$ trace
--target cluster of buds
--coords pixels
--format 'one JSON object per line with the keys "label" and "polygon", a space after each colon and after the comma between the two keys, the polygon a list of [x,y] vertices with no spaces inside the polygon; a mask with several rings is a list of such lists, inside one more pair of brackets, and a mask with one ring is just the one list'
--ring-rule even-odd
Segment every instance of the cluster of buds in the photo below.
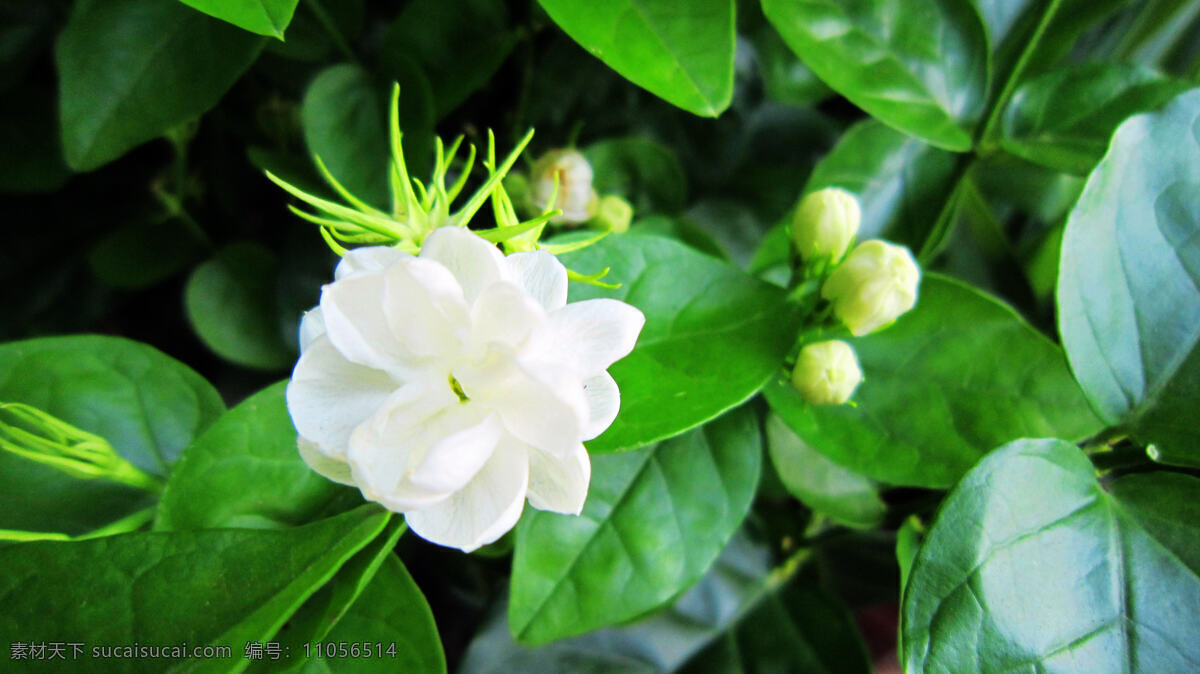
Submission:
{"label": "cluster of buds", "polygon": [[[872,239],[853,246],[861,222],[861,210],[855,195],[839,188],[827,188],[805,195],[795,210],[790,229],[791,239],[804,265],[803,281],[812,281],[808,287],[819,285],[821,298],[829,302],[828,309],[853,336],[863,336],[886,328],[915,305],[920,271],[910,251],[906,247]],[[816,405],[846,404],[864,377],[852,347],[844,341],[830,340],[809,344],[801,349],[792,376],[792,384],[805,400]]]}
{"label": "cluster of buds", "polygon": [[505,179],[505,186],[520,209],[531,213],[559,211],[550,221],[559,225],[586,225],[603,232],[622,233],[628,230],[633,216],[633,209],[629,202],[616,194],[599,195],[593,186],[593,169],[583,154],[574,149],[566,148],[549,151],[533,163],[529,178],[516,172]]}

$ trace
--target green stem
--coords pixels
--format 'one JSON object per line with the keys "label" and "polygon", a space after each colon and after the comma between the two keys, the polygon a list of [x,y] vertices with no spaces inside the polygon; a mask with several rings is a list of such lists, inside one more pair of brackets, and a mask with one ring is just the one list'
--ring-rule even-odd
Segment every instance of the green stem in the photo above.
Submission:
{"label": "green stem", "polygon": [[346,58],[352,62],[357,63],[358,60],[348,42],[342,34],[323,5],[320,0],[307,0],[309,6],[318,21],[329,35],[335,46]]}
{"label": "green stem", "polygon": [[987,119],[976,139],[976,144],[986,143],[993,133],[994,128],[1020,80],[1021,76],[1024,72],[1058,10],[1061,0],[1051,0],[1033,34],[1025,46],[1012,70],[1008,75],[1003,88],[991,108]]}

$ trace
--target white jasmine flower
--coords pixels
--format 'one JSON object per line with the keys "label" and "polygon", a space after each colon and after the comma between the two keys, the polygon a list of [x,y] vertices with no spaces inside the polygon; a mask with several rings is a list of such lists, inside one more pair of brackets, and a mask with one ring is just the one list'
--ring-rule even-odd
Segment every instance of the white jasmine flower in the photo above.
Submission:
{"label": "white jasmine flower", "polygon": [[878,240],[870,240],[858,245],[830,275],[822,287],[821,296],[832,302],[834,314],[848,327],[853,335],[862,336],[888,326],[915,305],[920,271],[909,250],[905,247]]}
{"label": "white jasmine flower", "polygon": [[863,379],[863,375],[854,351],[848,343],[838,340],[829,340],[806,345],[800,352],[791,379],[793,386],[805,401],[815,405],[839,405],[847,402]]}
{"label": "white jasmine flower", "polygon": [[556,222],[581,223],[591,218],[595,213],[597,205],[597,196],[593,186],[593,170],[582,154],[574,150],[560,150],[549,153],[537,161],[533,169],[533,200],[539,208],[546,208],[554,196],[553,208],[559,209],[563,212],[553,220]]}
{"label": "white jasmine flower", "polygon": [[300,454],[313,469],[333,480],[358,487],[367,498],[405,515],[412,530],[430,541],[471,551],[500,537],[517,523],[526,500],[535,508],[573,514],[581,512],[590,479],[590,461],[582,442],[597,436],[611,424],[619,409],[619,390],[605,370],[632,350],[645,319],[638,309],[614,299],[595,299],[567,304],[567,271],[553,255],[542,250],[503,256],[497,248],[464,228],[449,226],[430,233],[417,257],[386,246],[349,250],[336,270],[334,282],[324,286],[319,306],[306,314],[301,326],[301,354],[287,391],[288,407],[300,436]]}

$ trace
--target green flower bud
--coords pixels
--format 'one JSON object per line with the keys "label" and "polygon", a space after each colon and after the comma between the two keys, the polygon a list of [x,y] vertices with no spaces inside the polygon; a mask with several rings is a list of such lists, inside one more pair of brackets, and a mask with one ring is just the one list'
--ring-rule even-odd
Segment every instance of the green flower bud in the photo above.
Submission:
{"label": "green flower bud", "polygon": [[806,345],[801,351],[792,374],[792,385],[806,402],[815,405],[840,405],[848,401],[863,378],[854,350],[845,341],[831,340]]}
{"label": "green flower bud", "polygon": [[539,209],[554,208],[563,211],[553,222],[580,223],[592,217],[598,204],[596,192],[592,187],[593,173],[591,166],[580,152],[570,149],[564,149],[547,153],[535,163],[532,173],[533,200]]}
{"label": "green flower bud", "polygon": [[791,235],[795,246],[804,261],[826,258],[833,264],[841,260],[858,230],[861,222],[861,212],[857,197],[841,188],[826,188],[807,195],[801,200],[794,213],[791,225]]}
{"label": "green flower bud", "polygon": [[871,240],[858,245],[830,275],[821,290],[821,296],[832,302],[834,314],[844,323],[855,336],[861,336],[878,330],[889,325],[915,305],[920,274],[918,266],[907,248],[878,240]]}
{"label": "green flower bud", "polygon": [[596,216],[592,220],[603,228],[617,234],[627,232],[633,216],[633,208],[627,201],[617,195],[607,195],[599,199]]}

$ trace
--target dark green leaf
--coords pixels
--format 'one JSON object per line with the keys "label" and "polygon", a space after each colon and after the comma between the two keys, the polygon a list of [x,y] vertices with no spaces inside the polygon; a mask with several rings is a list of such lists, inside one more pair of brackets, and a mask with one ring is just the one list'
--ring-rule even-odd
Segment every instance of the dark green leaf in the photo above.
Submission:
{"label": "dark green leaf", "polygon": [[488,83],[511,51],[517,40],[517,33],[509,28],[508,10],[501,0],[468,0],[464,2],[448,3],[437,0],[415,0],[408,4],[385,32],[379,58],[386,71],[396,55],[403,55],[416,61],[432,83],[438,119],[454,110],[470,95]]}
{"label": "dark green leaf", "polygon": [[971,287],[930,273],[922,283],[917,307],[880,333],[852,340],[866,378],[854,395],[857,406],[814,406],[804,403],[781,374],[765,391],[772,407],[807,444],[843,467],[888,484],[942,488],[950,486],[992,447],[1020,437],[1055,435],[1078,440],[1100,431],[1100,425],[1071,377],[1060,349],[1020,318],[1010,307]]}
{"label": "dark green leaf", "polygon": [[1078,448],[1060,440],[1020,440],[996,450],[970,471],[947,498],[916,559],[908,579],[901,621],[906,671],[1089,671],[1178,672],[1195,670],[1200,663],[1200,625],[1193,618],[1200,610],[1200,532],[1194,521],[1200,499],[1200,480],[1179,474],[1139,474],[1116,480],[1108,492],[1097,482],[1093,466]]}
{"label": "dark green leaf", "polygon": [[1200,231],[1200,90],[1181,95],[1161,111],[1131,118],[1119,127],[1108,153],[1092,173],[1083,192],[1072,211],[1063,240],[1057,298],[1060,332],[1073,370],[1094,408],[1108,424],[1128,426],[1138,438],[1157,444],[1161,460],[1200,466],[1200,427],[1190,422],[1200,401]]}
{"label": "dark green leaf", "polygon": [[321,160],[336,179],[353,194],[372,205],[381,208],[389,206],[389,160],[387,128],[385,124],[385,106],[380,95],[384,92],[359,65],[343,64],[323,69],[306,90],[301,109],[305,140],[310,152]]}
{"label": "dark green leaf", "polygon": [[764,13],[792,49],[829,86],[884,123],[946,150],[965,151],[972,147],[972,132],[983,112],[989,75],[989,55],[984,27],[975,9],[963,0],[845,0],[763,0]]}
{"label": "dark green leaf", "polygon": [[867,120],[855,125],[845,134],[831,152],[817,163],[804,190],[805,194],[827,187],[841,187],[858,196],[863,216],[858,238],[862,240],[881,237],[907,245],[916,252],[928,237],[961,172],[958,157],[903,134],[877,121]]}
{"label": "dark green leaf", "polygon": [[1133,114],[1157,108],[1188,87],[1186,83],[1169,78],[1144,67],[1122,64],[1092,63],[1054,71],[1027,81],[1016,90],[1004,114],[1000,146],[1005,150],[1024,159],[1059,170],[1076,173],[1088,173],[1104,154],[1112,134],[1121,121]]}
{"label": "dark green leaf", "polygon": [[603,452],[633,449],[684,432],[742,403],[762,387],[778,367],[792,341],[795,328],[781,289],[765,284],[728,265],[677,242],[660,237],[628,234],[609,237],[597,244],[562,258],[568,268],[591,274],[612,266],[606,281],[623,284],[616,291],[573,283],[571,301],[597,297],[615,297],[636,306],[646,315],[646,324],[632,353],[609,369],[621,390],[621,411],[613,425],[600,437],[588,443],[589,451]]}
{"label": "dark green leaf", "polygon": [[509,623],[514,635],[523,643],[542,643],[628,620],[664,604],[701,578],[742,522],[758,485],[762,450],[758,419],[751,408],[744,407],[690,434],[634,452],[593,456],[593,471],[586,508],[579,517],[536,511],[528,512],[518,526],[509,607]]}
{"label": "dark green leaf", "polygon": [[111,231],[100,240],[89,254],[88,261],[93,273],[103,282],[116,288],[142,288],[154,285],[181,271],[206,254],[206,241],[194,226],[178,217],[159,220],[147,219],[131,223]]}
{"label": "dark green leaf", "polygon": [[284,395],[287,383],[281,382],[259,392],[222,416],[184,452],[169,480],[161,498],[155,529],[174,530],[230,527],[249,528],[276,528],[296,525],[309,521],[343,488],[311,470],[300,457],[297,450],[297,435],[287,411]]}
{"label": "dark green leaf", "polygon": [[[269,640],[300,605],[385,526],[389,514],[372,505],[301,528],[269,531],[228,529],[193,531],[137,533],[79,542],[32,542],[0,547],[0,596],[6,597],[0,612],[0,633],[13,640],[40,642],[76,640],[88,642],[88,648],[101,645],[118,647],[137,644],[172,647],[221,644],[230,646],[233,657],[189,661],[176,665],[187,670],[227,670],[244,665],[244,643]],[[141,657],[105,660],[106,671],[163,671],[165,659]]]}
{"label": "dark green leaf", "polygon": [[24,87],[6,94],[0,105],[0,118],[6,121],[0,128],[0,192],[52,192],[63,186],[72,174],[63,160],[58,128],[55,122],[55,102],[52,85]]}
{"label": "dark green leaf", "polygon": [[694,0],[685,4],[666,0],[616,0],[600,3],[583,0],[539,0],[540,4],[561,28],[587,50],[629,80],[673,104],[697,115],[715,117],[729,106],[733,90],[735,40],[734,1],[730,0]]}
{"label": "dark green leaf", "polygon": [[650,234],[678,240],[702,252],[722,260],[729,258],[719,243],[707,232],[686,218],[661,215],[653,215],[646,218],[636,220],[631,226],[632,230],[642,234]]}
{"label": "dark green leaf", "polygon": [[224,248],[212,259],[196,268],[187,282],[185,304],[189,321],[197,334],[206,345],[222,357],[244,366],[269,370],[284,369],[293,363],[295,355],[284,340],[277,309],[275,282],[279,263],[274,254],[263,246],[253,243],[239,243]]}
{"label": "dark green leaf", "polygon": [[642,138],[608,139],[592,144],[582,151],[594,171],[593,187],[601,195],[616,194],[628,200],[634,208],[635,214],[646,215],[655,211],[672,213],[682,210],[686,199],[686,178],[682,168],[671,150],[656,142]]}
{"label": "dark green leaf", "polygon": [[749,37],[754,46],[759,70],[768,99],[797,106],[808,106],[830,97],[834,93],[810,69],[799,60],[775,30],[768,24],[764,24]]}
{"label": "dark green leaf", "polygon": [[777,414],[773,413],[768,417],[766,428],[767,444],[772,461],[781,480],[790,492],[813,510],[827,515],[833,519],[852,527],[872,528],[880,524],[886,512],[886,506],[879,498],[877,486],[873,481],[842,467],[807,445]]}
{"label": "dark green leaf", "polygon": [[296,9],[299,0],[179,0],[202,12],[257,34],[282,39]]}
{"label": "dark green leaf", "polygon": [[[150,474],[165,477],[185,447],[225,410],[220,397],[210,384],[186,366],[148,346],[120,338],[92,336],[32,339],[0,345],[0,401],[30,404],[73,425],[106,438],[120,455]],[[0,451],[0,528],[77,534],[93,529],[147,505],[147,494],[102,480],[78,480],[58,470]]]}
{"label": "dark green leaf", "polygon": [[83,0],[77,4],[56,46],[56,61],[58,69],[63,148],[68,165],[79,171],[91,170],[119,157],[130,149],[196,117],[210,109],[255,60],[265,40],[169,0]]}

